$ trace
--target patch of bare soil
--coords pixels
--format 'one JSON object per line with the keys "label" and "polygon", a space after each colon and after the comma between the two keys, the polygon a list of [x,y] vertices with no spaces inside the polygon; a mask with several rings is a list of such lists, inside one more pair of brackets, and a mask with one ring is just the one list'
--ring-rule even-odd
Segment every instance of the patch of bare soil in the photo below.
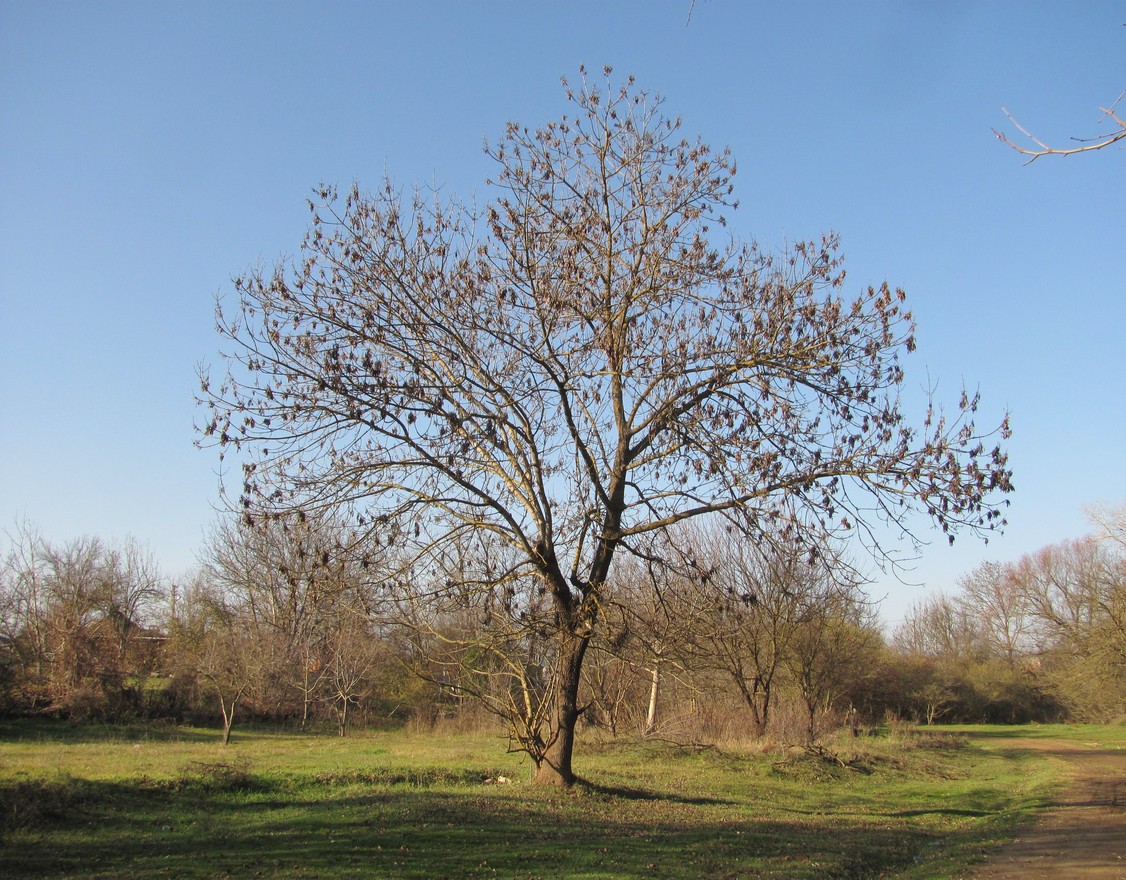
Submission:
{"label": "patch of bare soil", "polygon": [[1021,830],[1015,840],[989,855],[972,876],[976,880],[1126,880],[1126,750],[1089,743],[1014,738],[1012,746],[1033,750],[1064,759],[1072,766],[1071,782],[1034,824]]}

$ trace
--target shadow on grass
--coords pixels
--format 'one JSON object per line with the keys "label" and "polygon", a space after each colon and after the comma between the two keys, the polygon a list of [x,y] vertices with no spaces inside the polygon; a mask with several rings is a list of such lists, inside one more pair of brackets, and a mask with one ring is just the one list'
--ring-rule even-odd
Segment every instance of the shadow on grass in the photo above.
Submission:
{"label": "shadow on grass", "polygon": [[79,744],[125,742],[148,742],[219,743],[223,734],[220,730],[181,727],[168,724],[150,723],[102,724],[86,722],[75,722],[46,718],[16,718],[0,720],[0,742],[44,742],[64,744]]}
{"label": "shadow on grass", "polygon": [[[879,816],[828,816],[790,821],[757,817],[752,809],[733,809],[728,802],[662,795],[644,790],[585,785],[586,792],[561,792],[521,786],[501,791],[472,785],[461,791],[260,782],[246,789],[213,789],[204,784],[130,784],[83,781],[12,792],[12,785],[0,788],[5,827],[0,845],[0,876],[48,878],[73,876],[116,878],[248,876],[341,878],[348,877],[395,877],[410,880],[489,877],[709,878],[743,876],[763,872],[789,877],[861,878],[893,873],[935,842],[934,835]],[[33,815],[18,815],[35,802],[48,805]]]}
{"label": "shadow on grass", "polygon": [[[1094,741],[1104,742],[1109,745],[1126,745],[1126,725],[1118,724],[1099,725],[1095,724],[1072,725],[1068,724],[1026,725],[952,725],[950,730],[973,740],[1049,740],[1074,742],[1078,744]],[[942,730],[940,726],[934,730]]]}
{"label": "shadow on grass", "polygon": [[607,786],[580,778],[577,784],[579,788],[596,795],[630,801],[654,801],[686,805],[707,805],[734,806],[737,802],[721,798],[697,796],[686,796],[626,786]]}
{"label": "shadow on grass", "polygon": [[934,808],[930,809],[922,809],[895,811],[886,815],[901,818],[935,815],[939,815],[957,817],[980,818],[992,815],[996,811],[988,810],[949,808]]}

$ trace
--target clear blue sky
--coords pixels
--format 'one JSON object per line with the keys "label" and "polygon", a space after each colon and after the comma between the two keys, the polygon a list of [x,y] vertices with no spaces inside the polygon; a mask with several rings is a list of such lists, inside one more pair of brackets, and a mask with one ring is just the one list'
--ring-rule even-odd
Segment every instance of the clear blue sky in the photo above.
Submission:
{"label": "clear blue sky", "polygon": [[[0,2],[0,527],[30,519],[50,538],[136,536],[174,576],[191,567],[217,498],[216,455],[193,448],[195,365],[215,358],[212,301],[245,268],[295,251],[306,223],[305,196],[320,181],[377,185],[385,171],[402,183],[437,183],[451,193],[486,198],[483,139],[498,137],[508,119],[536,126],[565,111],[559,76],[607,64],[665,96],[690,133],[731,148],[739,163],[736,232],[769,245],[839,230],[852,285],[887,282],[905,288],[919,323],[919,349],[907,363],[912,388],[937,382],[940,397],[956,402],[962,382],[983,392],[985,422],[1011,409],[1015,433],[1009,445],[1017,485],[1006,534],[985,546],[967,537],[949,550],[939,536],[911,576],[931,589],[947,588],[983,559],[1004,560],[1086,531],[1084,504],[1126,501],[1124,370],[1126,366],[1126,150],[1023,165],[1019,156],[994,140],[991,127],[1007,127],[1002,103],[1032,130],[1054,141],[1105,131],[1097,112],[1126,88],[1126,4],[1119,2],[761,2],[706,0],[670,2],[16,2]],[[884,578],[874,588],[892,621],[925,590]]]}

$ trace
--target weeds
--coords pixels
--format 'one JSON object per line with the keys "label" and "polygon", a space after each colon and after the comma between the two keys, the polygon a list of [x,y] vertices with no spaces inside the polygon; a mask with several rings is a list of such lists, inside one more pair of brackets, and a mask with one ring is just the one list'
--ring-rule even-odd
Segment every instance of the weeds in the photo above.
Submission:
{"label": "weeds", "polygon": [[172,787],[179,789],[199,789],[210,793],[231,792],[242,792],[264,788],[263,783],[251,775],[248,760],[244,759],[228,762],[216,762],[192,761],[181,770]]}
{"label": "weeds", "polygon": [[7,833],[24,828],[49,826],[73,820],[78,807],[83,801],[83,786],[76,781],[58,782],[48,782],[37,780],[25,780],[0,784],[0,832]]}
{"label": "weeds", "polygon": [[313,778],[317,784],[336,786],[356,785],[373,786],[405,786],[417,788],[448,786],[453,787],[484,784],[498,777],[505,778],[504,771],[492,770],[437,768],[394,768],[388,767],[367,771],[363,770],[327,771],[315,774]]}

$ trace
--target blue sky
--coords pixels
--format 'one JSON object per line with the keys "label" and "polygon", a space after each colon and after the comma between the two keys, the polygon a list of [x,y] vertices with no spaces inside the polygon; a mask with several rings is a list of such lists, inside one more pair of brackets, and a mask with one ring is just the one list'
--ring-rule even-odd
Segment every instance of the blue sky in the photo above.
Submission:
{"label": "blue sky", "polygon": [[[940,398],[956,403],[962,383],[983,391],[983,423],[1011,410],[1015,434],[1009,444],[1016,483],[1006,533],[985,545],[966,536],[950,549],[938,536],[909,579],[940,590],[985,559],[1006,560],[1088,530],[1082,507],[1091,502],[1125,503],[1126,247],[1126,153],[1118,149],[1026,166],[990,132],[1007,124],[1001,104],[1037,134],[1056,142],[1109,130],[1098,113],[1126,87],[1126,2],[768,3],[710,0],[668,2],[190,2],[0,2],[0,527],[29,519],[55,540],[86,534],[139,538],[174,577],[191,567],[217,500],[216,455],[192,447],[196,363],[215,360],[212,302],[238,272],[296,250],[306,223],[305,197],[319,181],[377,185],[385,172],[403,184],[437,184],[450,194],[485,199],[489,161],[480,148],[511,120],[537,126],[566,111],[559,76],[608,64],[664,96],[689,133],[731,148],[739,164],[734,232],[768,245],[840,231],[851,286],[887,281],[906,290],[919,324],[919,350],[906,362],[911,389],[936,383]],[[893,621],[926,590],[881,576],[873,589]]]}

